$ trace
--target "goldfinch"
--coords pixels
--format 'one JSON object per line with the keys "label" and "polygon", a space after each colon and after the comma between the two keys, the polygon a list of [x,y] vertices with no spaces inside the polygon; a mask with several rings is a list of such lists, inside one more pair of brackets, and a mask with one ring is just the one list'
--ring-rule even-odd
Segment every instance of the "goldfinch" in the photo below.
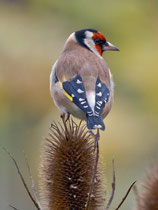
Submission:
{"label": "goldfinch", "polygon": [[105,36],[101,33],[96,30],[90,29],[84,29],[72,33],[69,37],[66,42],[63,50],[59,58],[52,67],[52,71],[50,77],[50,92],[55,104],[59,109],[63,115],[67,114],[71,114],[76,117],[87,121],[87,126],[89,130],[99,128],[97,129],[105,130],[105,126],[103,120],[107,115],[111,109],[113,101],[114,90],[113,89],[113,81],[112,76],[107,64],[104,60],[102,56],[103,52],[109,50],[116,51],[120,50],[106,40]]}

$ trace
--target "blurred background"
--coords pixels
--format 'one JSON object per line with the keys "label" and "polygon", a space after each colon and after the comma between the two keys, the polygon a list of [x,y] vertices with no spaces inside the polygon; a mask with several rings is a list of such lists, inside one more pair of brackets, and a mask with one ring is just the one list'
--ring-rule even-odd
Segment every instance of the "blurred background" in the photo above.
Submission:
{"label": "blurred background", "polygon": [[[52,65],[60,55],[63,46],[70,33],[76,30],[87,28],[94,28],[105,34],[107,40],[117,46],[121,51],[119,52],[104,52],[104,58],[110,67],[115,83],[115,102],[111,112],[105,121],[106,127],[106,131],[101,133],[100,147],[102,151],[100,155],[106,177],[108,196],[111,192],[112,172],[112,158],[115,158],[116,172],[116,192],[113,204],[111,209],[115,208],[121,200],[131,183],[136,180],[140,184],[148,166],[152,161],[157,159],[158,154],[158,45],[158,0],[134,0],[128,1],[120,0],[114,1],[96,0],[98,1],[84,0],[77,1],[71,0],[64,1],[54,0],[1,0],[0,3],[0,144],[4,146],[13,154],[19,165],[29,186],[30,182],[23,151],[27,154],[33,176],[38,187],[38,170],[40,162],[40,157],[41,143],[47,135],[50,124],[53,120],[60,121],[60,113],[54,105],[49,92],[49,76]],[[13,164],[7,154],[1,149],[0,154],[0,209],[5,210],[10,209],[9,204],[14,205],[17,209],[30,210],[35,209],[25,190],[15,169]],[[132,209],[135,204],[135,197],[132,191],[121,209],[123,210]]]}

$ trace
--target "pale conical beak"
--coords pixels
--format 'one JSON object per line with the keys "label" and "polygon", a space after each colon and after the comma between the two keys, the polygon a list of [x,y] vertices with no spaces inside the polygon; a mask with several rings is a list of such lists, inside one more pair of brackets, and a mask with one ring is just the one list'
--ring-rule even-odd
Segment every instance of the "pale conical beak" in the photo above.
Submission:
{"label": "pale conical beak", "polygon": [[109,42],[105,41],[107,42],[103,45],[102,46],[102,50],[105,51],[120,51],[120,50]]}

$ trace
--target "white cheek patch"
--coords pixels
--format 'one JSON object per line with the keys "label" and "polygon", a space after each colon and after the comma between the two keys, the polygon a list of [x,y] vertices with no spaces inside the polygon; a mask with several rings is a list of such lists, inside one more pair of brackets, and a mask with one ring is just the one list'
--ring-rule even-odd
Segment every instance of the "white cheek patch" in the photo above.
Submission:
{"label": "white cheek patch", "polygon": [[95,44],[92,38],[93,37],[93,33],[89,31],[86,31],[85,34],[86,34],[86,38],[85,38],[84,42],[88,48],[98,56],[101,58],[102,58],[102,57],[97,50],[95,46]]}

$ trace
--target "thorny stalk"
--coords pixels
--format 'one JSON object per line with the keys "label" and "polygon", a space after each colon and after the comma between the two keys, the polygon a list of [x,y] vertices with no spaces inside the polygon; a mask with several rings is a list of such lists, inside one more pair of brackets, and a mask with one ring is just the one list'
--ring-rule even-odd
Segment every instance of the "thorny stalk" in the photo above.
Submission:
{"label": "thorny stalk", "polygon": [[118,210],[122,205],[126,199],[131,190],[134,185],[135,185],[136,181],[134,182],[133,182],[131,186],[129,188],[126,194],[123,198],[121,202],[115,210]]}
{"label": "thorny stalk", "polygon": [[[90,186],[90,190],[89,191],[87,204],[86,209],[87,210],[89,209],[89,205],[91,200],[91,196],[93,191],[94,184],[96,176],[98,163],[99,157],[99,142],[98,144],[99,138],[99,130],[98,128],[96,136],[95,134],[93,134],[94,136],[94,144],[96,148],[94,149],[96,149],[96,153],[95,162],[93,174]],[[94,151],[95,153],[95,150]]]}
{"label": "thorny stalk", "polygon": [[41,210],[42,210],[42,208],[39,201],[35,187],[35,185],[32,175],[28,160],[28,159],[25,153],[24,154],[26,163],[28,170],[29,175],[31,183],[32,183],[32,189],[34,197],[35,200]]}
{"label": "thorny stalk", "polygon": [[12,209],[17,210],[19,210],[17,208],[11,205],[9,205]]}
{"label": "thorny stalk", "polygon": [[115,191],[116,181],[115,171],[114,160],[112,161],[113,165],[113,178],[112,187],[112,191],[111,196],[106,206],[105,210],[108,210],[113,200]]}
{"label": "thorny stalk", "polygon": [[13,162],[16,168],[18,173],[25,188],[25,189],[27,192],[32,201],[38,210],[41,210],[38,204],[35,200],[31,194],[25,181],[22,174],[16,161],[11,153],[4,147],[1,148],[9,155]]}

